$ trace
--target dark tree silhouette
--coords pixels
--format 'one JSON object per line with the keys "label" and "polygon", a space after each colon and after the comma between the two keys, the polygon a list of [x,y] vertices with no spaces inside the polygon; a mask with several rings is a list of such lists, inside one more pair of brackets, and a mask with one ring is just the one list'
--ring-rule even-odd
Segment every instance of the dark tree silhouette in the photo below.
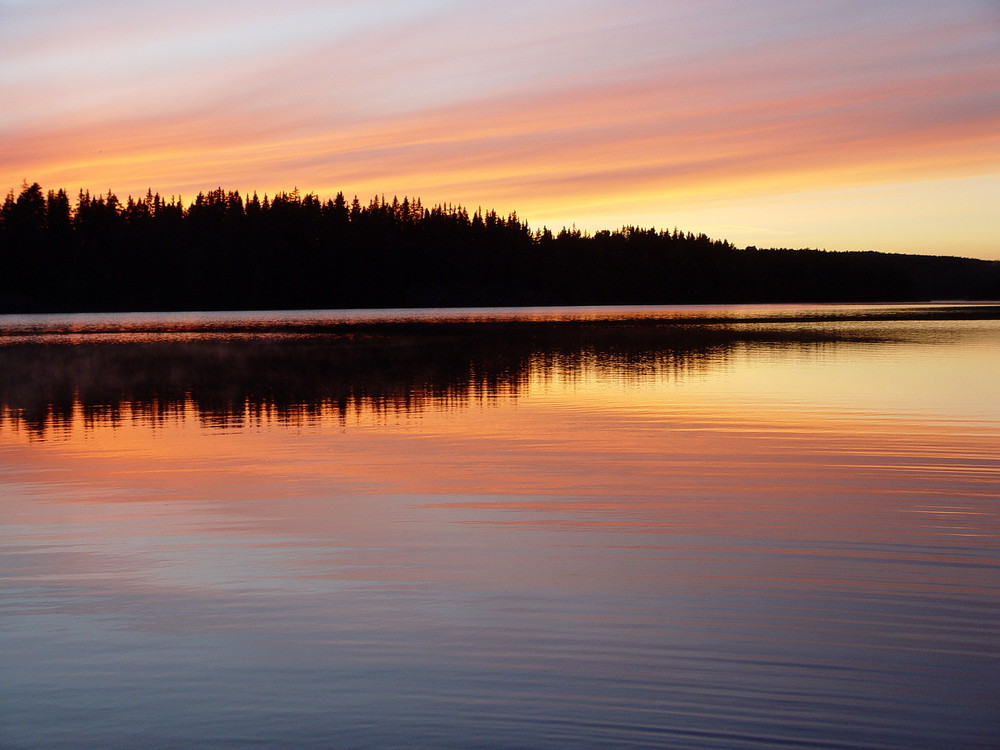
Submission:
{"label": "dark tree silhouette", "polygon": [[64,190],[46,192],[36,183],[8,193],[0,211],[0,311],[61,311],[312,308],[550,304],[658,304],[716,302],[901,301],[1000,298],[1000,263],[952,257],[778,249],[738,248],[702,234],[630,226],[588,234],[573,228],[532,230],[516,216],[446,204],[426,208],[418,198],[374,196],[367,204],[340,194],[327,201],[298,189],[262,197],[215,188],[185,204],[181,197],[164,198],[150,190],[138,199],[80,192],[73,207]]}

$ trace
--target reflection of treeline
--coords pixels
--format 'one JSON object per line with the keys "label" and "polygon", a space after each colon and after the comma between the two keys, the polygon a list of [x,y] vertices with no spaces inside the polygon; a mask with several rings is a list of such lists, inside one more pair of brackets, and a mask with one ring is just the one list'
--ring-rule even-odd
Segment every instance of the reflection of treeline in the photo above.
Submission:
{"label": "reflection of treeline", "polygon": [[418,199],[373,199],[366,205],[339,195],[328,201],[295,192],[261,198],[218,189],[197,196],[190,205],[149,192],[139,200],[80,192],[74,206],[64,190],[45,192],[36,183],[8,196],[0,211],[0,310],[25,311],[320,308],[532,304],[659,304],[700,302],[875,301],[934,299],[994,299],[1000,297],[1000,263],[967,259],[870,253],[836,253],[813,250],[741,249],[700,234],[629,227],[587,235],[575,230],[532,230],[516,217],[449,206],[423,207]]}
{"label": "reflection of treeline", "polygon": [[193,412],[204,424],[242,426],[271,422],[300,424],[318,416],[347,419],[364,414],[416,412],[519,397],[531,383],[542,388],[548,378],[570,379],[603,372],[618,380],[680,377],[723,364],[734,347],[750,341],[799,346],[825,341],[821,334],[804,332],[762,334],[717,327],[660,326],[621,324],[435,324],[361,327],[309,337],[269,335],[250,339],[88,344],[13,344],[0,347],[0,429],[15,427],[41,436],[81,418],[85,424],[111,424],[132,418],[153,426]]}

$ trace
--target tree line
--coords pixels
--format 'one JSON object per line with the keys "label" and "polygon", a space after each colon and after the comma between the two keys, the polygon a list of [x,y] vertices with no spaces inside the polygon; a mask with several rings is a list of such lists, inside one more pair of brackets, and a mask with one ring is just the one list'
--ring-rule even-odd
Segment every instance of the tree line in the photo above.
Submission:
{"label": "tree line", "polygon": [[326,200],[296,190],[262,198],[220,188],[201,194],[187,204],[179,197],[164,198],[150,190],[139,199],[79,192],[74,204],[64,189],[44,191],[36,182],[6,196],[0,214],[0,311],[190,310],[559,304],[671,304],[717,302],[830,302],[1000,298],[1000,263],[951,257],[812,250],[739,248],[703,234],[631,226],[589,234],[571,228],[533,230],[516,216],[449,205],[423,206],[419,198],[373,197],[366,203],[342,195]]}

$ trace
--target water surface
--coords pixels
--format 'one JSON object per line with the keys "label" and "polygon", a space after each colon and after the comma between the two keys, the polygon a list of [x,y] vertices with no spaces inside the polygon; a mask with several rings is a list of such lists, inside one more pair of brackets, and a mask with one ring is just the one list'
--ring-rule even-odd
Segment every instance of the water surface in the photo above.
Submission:
{"label": "water surface", "polygon": [[0,317],[0,633],[0,747],[765,748],[990,748],[1000,739],[1000,398],[1000,328],[996,306],[722,307]]}

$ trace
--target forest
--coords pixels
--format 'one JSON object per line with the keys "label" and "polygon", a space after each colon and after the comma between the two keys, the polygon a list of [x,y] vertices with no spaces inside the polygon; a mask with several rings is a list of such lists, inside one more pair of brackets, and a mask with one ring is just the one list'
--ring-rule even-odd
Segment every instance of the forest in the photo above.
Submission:
{"label": "forest", "polygon": [[533,230],[516,216],[449,205],[423,206],[419,199],[374,197],[366,203],[340,195],[327,200],[295,190],[261,198],[219,188],[200,194],[188,205],[179,197],[165,199],[151,190],[138,199],[80,192],[73,203],[64,189],[46,191],[35,182],[7,195],[0,212],[0,312],[137,311],[471,306],[811,302],[869,302],[1000,299],[1000,261],[934,256],[776,248],[741,248],[704,234],[630,226],[588,234],[570,228]]}

